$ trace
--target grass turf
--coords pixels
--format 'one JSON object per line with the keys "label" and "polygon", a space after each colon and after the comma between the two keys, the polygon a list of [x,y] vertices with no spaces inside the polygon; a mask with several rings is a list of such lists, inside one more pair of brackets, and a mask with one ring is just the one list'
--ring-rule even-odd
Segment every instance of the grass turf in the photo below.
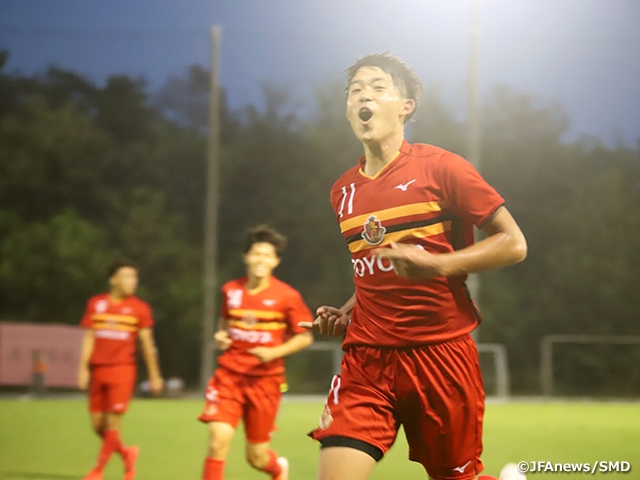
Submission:
{"label": "grass turf", "polygon": [[[483,459],[487,473],[496,475],[503,464],[510,461],[541,461],[582,463],[600,460],[630,462],[633,470],[623,478],[636,478],[640,471],[640,404],[636,403],[517,402],[487,405],[485,420]],[[93,465],[99,446],[98,438],[90,432],[86,403],[82,400],[0,400],[0,479],[13,480],[80,479]],[[203,404],[197,400],[134,400],[123,422],[123,437],[126,443],[138,445],[141,450],[138,466],[138,479],[171,480],[199,479],[207,441],[206,427],[195,419]],[[322,410],[321,403],[285,401],[282,405],[272,445],[275,450],[288,457],[291,463],[291,479],[315,479],[319,446],[304,434],[314,427]],[[427,478],[422,466],[407,460],[407,446],[401,433],[394,447],[375,469],[370,480]],[[241,427],[236,434],[226,469],[226,480],[267,479],[266,475],[251,469],[244,460],[244,435]],[[105,480],[122,479],[122,469],[120,459],[114,455],[105,473]],[[567,474],[540,473],[528,475],[530,479],[566,478]]]}

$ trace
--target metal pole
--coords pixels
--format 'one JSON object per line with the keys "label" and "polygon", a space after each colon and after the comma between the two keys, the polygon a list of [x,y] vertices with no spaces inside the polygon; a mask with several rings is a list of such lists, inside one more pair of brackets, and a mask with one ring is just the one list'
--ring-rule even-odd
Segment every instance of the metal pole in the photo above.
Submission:
{"label": "metal pole", "polygon": [[204,390],[214,367],[213,336],[215,319],[217,311],[216,303],[217,285],[218,214],[219,186],[219,147],[220,133],[219,102],[219,80],[218,75],[220,51],[221,31],[221,26],[214,26],[211,30],[211,84],[209,118],[210,125],[209,130],[207,165],[207,185],[205,219],[204,260],[204,295],[201,362],[200,375],[200,386]]}
{"label": "metal pole", "polygon": [[543,337],[540,348],[540,373],[542,394],[546,397],[551,397],[553,394],[553,345],[555,338],[553,335]]}
{"label": "metal pole", "polygon": [[[480,49],[480,27],[479,8],[480,0],[471,0],[471,13],[469,37],[469,66],[468,89],[468,146],[467,158],[479,172],[480,170],[481,134],[480,127],[479,98]],[[469,274],[467,283],[471,297],[479,304],[480,282],[479,274]],[[478,328],[471,333],[474,340],[478,341],[477,334]]]}

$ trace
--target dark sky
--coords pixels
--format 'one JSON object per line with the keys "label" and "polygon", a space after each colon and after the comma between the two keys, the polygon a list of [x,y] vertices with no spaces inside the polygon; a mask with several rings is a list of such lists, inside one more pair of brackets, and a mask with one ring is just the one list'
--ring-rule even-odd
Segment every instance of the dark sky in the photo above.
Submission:
{"label": "dark sky", "polygon": [[[285,85],[303,102],[312,85],[343,78],[343,70],[364,54],[390,50],[413,66],[426,85],[441,85],[449,101],[464,114],[468,55],[468,34],[471,0],[110,0],[1,0],[0,5],[0,47],[11,51],[7,70],[30,74],[44,71],[51,63],[78,72],[101,84],[112,73],[146,77],[152,88],[159,88],[170,75],[182,75],[190,64],[209,65],[209,30],[214,23],[223,26],[221,78],[233,109],[248,103],[261,104],[260,84],[266,80]],[[497,83],[534,95],[543,104],[559,100],[573,120],[569,140],[581,134],[596,134],[610,144],[619,138],[632,145],[640,136],[640,0],[481,0],[481,88],[484,93]]]}

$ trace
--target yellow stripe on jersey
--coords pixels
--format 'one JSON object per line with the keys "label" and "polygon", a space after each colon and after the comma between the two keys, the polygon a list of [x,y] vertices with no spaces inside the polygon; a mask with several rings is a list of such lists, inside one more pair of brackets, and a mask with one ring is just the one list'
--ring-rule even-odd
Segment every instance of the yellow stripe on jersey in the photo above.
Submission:
{"label": "yellow stripe on jersey", "polygon": [[378,245],[372,245],[363,240],[356,241],[349,244],[349,248],[351,252],[356,252],[368,249],[376,248],[390,244],[392,242],[401,242],[408,239],[421,238],[437,235],[451,230],[451,221],[445,221],[436,224],[407,230],[390,233],[385,235],[383,241]]}
{"label": "yellow stripe on jersey", "polygon": [[116,330],[133,332],[137,331],[137,327],[133,326],[115,324],[110,322],[102,321],[96,321],[93,325],[93,329],[103,330],[101,329],[110,330]]}
{"label": "yellow stripe on jersey", "polygon": [[287,326],[286,323],[280,322],[259,322],[252,325],[247,324],[241,320],[229,320],[228,325],[232,327],[237,327],[246,330],[275,330],[286,329]]}
{"label": "yellow stripe on jersey", "polygon": [[359,215],[340,222],[340,227],[342,233],[353,228],[359,227],[363,227],[371,215],[375,215],[379,221],[383,221],[400,217],[437,212],[441,211],[448,206],[446,201],[440,201],[438,202],[424,202],[405,205]]}
{"label": "yellow stripe on jersey", "polygon": [[241,318],[245,316],[250,314],[256,318],[260,320],[264,320],[283,319],[284,315],[282,312],[272,311],[255,310],[249,309],[229,309],[229,315],[234,317]]}
{"label": "yellow stripe on jersey", "polygon": [[105,321],[109,320],[118,322],[131,324],[136,325],[140,320],[135,316],[119,314],[105,313],[95,314],[92,317],[93,320]]}

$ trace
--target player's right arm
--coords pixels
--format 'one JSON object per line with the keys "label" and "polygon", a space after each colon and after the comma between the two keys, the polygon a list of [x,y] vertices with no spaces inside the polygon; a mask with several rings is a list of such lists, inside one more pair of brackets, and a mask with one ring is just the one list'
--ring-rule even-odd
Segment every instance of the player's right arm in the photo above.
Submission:
{"label": "player's right arm", "polygon": [[346,329],[351,322],[350,317],[354,307],[356,299],[355,292],[346,303],[341,308],[337,308],[330,306],[322,306],[318,308],[316,312],[318,316],[313,322],[301,322],[297,325],[306,328],[312,331],[316,331],[322,334],[337,337],[343,335],[346,331]]}
{"label": "player's right arm", "polygon": [[94,335],[92,329],[87,329],[83,338],[81,348],[80,364],[79,366],[77,386],[82,390],[86,390],[89,384],[90,374],[89,362],[94,348]]}
{"label": "player's right arm", "polygon": [[219,323],[218,331],[215,333],[213,338],[215,343],[216,348],[222,351],[226,350],[231,345],[232,341],[228,333],[228,319],[221,316]]}

